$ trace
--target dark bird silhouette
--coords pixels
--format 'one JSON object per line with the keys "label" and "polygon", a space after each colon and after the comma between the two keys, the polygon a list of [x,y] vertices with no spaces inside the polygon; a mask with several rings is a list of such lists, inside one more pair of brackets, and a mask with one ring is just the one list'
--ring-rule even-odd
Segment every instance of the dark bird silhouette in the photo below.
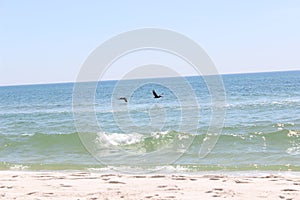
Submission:
{"label": "dark bird silhouette", "polygon": [[128,102],[126,97],[120,97],[119,100],[123,100],[127,103]]}
{"label": "dark bird silhouette", "polygon": [[152,92],[154,96],[154,98],[161,98],[163,96],[161,95],[163,94],[159,95],[154,91],[156,90],[152,90]]}

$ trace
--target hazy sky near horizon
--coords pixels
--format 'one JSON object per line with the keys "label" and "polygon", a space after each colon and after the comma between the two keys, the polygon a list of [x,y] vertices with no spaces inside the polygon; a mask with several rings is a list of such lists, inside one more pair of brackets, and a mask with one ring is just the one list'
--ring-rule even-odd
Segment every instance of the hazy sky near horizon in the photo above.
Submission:
{"label": "hazy sky near horizon", "polygon": [[[189,37],[203,47],[215,64],[220,73],[234,73],[287,70],[300,70],[300,1],[294,0],[268,0],[242,1],[236,0],[220,1],[157,1],[76,1],[72,0],[60,1],[56,0],[50,1],[27,0],[29,1],[0,0],[0,85],[9,85],[62,82],[71,82],[75,81],[81,66],[88,56],[95,48],[108,39],[122,32],[145,27],[164,28],[176,31]],[[112,79],[118,78],[118,69],[108,77]]]}

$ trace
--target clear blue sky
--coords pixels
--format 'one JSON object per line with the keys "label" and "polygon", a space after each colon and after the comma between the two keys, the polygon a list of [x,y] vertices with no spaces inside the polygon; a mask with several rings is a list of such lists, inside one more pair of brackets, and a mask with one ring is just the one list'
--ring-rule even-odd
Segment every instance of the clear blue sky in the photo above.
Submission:
{"label": "clear blue sky", "polygon": [[66,82],[74,81],[82,64],[92,50],[109,38],[121,32],[144,27],[167,28],[181,33],[191,38],[203,47],[215,63],[220,73],[233,73],[282,70],[300,70],[300,0],[276,0],[236,1],[230,0],[224,1],[220,0],[202,1],[129,1],[61,1],[55,0],[47,1],[29,0],[25,1],[7,0],[0,0],[0,85],[9,85],[39,83]]}

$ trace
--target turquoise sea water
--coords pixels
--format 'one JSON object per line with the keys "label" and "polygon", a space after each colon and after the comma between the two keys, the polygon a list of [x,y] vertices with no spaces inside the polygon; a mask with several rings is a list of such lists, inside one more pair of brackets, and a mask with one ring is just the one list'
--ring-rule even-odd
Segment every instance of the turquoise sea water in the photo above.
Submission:
{"label": "turquoise sea water", "polygon": [[[226,75],[222,75],[226,94],[226,114],[223,130],[216,145],[205,158],[199,158],[199,149],[205,138],[212,110],[211,109],[210,93],[201,77],[186,77],[194,92],[200,109],[198,115],[198,126],[194,127],[186,121],[184,126],[191,127],[190,131],[180,132],[181,115],[183,111],[193,110],[195,105],[189,103],[189,97],[185,98],[186,104],[181,105],[175,94],[167,88],[153,80],[148,84],[138,87],[128,99],[128,104],[118,99],[113,94],[117,81],[110,81],[100,82],[96,92],[94,105],[97,119],[102,130],[110,144],[121,149],[146,153],[158,151],[153,159],[159,161],[143,168],[152,168],[161,167],[163,161],[172,154],[158,153],[166,146],[176,143],[176,147],[180,146],[181,138],[194,138],[190,147],[175,161],[166,165],[168,169],[188,171],[225,170],[231,171],[262,170],[300,171],[300,70],[290,72],[280,72]],[[56,84],[0,87],[0,169],[52,170],[57,169],[103,169],[124,166],[129,158],[127,154],[114,156],[114,154],[103,150],[99,142],[98,154],[110,160],[114,160],[114,164],[97,161],[84,147],[78,135],[73,118],[72,108],[73,82],[63,84]],[[136,127],[119,127],[122,122],[122,116],[116,121],[116,116],[121,116],[125,111]],[[164,82],[181,87],[176,78],[164,78]],[[136,84],[139,80],[129,80],[117,83],[129,87]],[[162,98],[156,100],[152,96],[152,89],[164,94]],[[164,115],[164,122],[155,121],[156,116]],[[149,125],[157,126],[157,130],[149,129]],[[152,107],[157,107],[159,112],[153,111]],[[174,148],[174,153],[178,153],[178,149]],[[96,136],[100,133],[91,133]]]}

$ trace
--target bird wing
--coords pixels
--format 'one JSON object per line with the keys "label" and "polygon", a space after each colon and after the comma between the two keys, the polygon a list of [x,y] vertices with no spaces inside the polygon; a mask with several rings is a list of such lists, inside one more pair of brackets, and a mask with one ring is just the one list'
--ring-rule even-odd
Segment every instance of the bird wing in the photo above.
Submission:
{"label": "bird wing", "polygon": [[123,101],[127,102],[127,98],[125,97],[120,97],[119,100],[125,100]]}
{"label": "bird wing", "polygon": [[154,97],[158,97],[157,92],[156,94],[155,90],[152,90],[152,92],[154,96]]}

